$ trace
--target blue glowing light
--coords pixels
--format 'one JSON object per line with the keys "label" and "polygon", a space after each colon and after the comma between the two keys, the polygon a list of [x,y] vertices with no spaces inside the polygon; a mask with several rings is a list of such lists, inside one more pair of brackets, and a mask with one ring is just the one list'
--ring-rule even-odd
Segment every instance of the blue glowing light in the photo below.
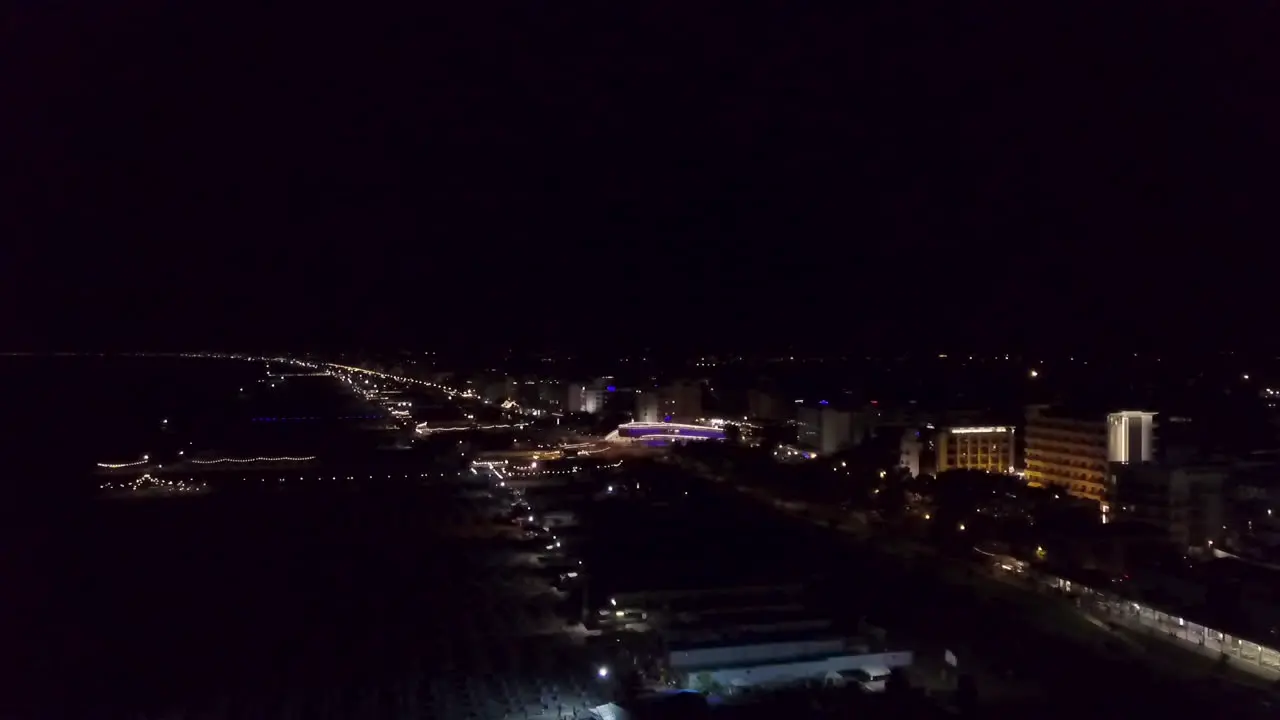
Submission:
{"label": "blue glowing light", "polygon": [[611,386],[607,386],[606,390],[611,393],[616,391],[616,386],[609,385]]}
{"label": "blue glowing light", "polygon": [[818,402],[821,405],[827,405],[830,403],[826,400],[822,400]]}

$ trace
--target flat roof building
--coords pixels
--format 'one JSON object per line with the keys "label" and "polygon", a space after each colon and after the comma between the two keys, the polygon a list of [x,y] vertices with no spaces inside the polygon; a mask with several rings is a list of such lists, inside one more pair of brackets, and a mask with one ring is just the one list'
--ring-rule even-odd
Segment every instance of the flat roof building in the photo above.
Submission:
{"label": "flat roof building", "polygon": [[1105,498],[1108,461],[1107,447],[1108,429],[1105,414],[1052,412],[1043,406],[1028,407],[1026,422],[1026,479],[1029,484],[1060,489],[1074,496],[1101,501]]}
{"label": "flat roof building", "polygon": [[1015,455],[1016,451],[1015,428],[1011,426],[967,426],[943,428],[937,435],[937,472],[964,469],[995,473],[1013,473],[1015,469]]}

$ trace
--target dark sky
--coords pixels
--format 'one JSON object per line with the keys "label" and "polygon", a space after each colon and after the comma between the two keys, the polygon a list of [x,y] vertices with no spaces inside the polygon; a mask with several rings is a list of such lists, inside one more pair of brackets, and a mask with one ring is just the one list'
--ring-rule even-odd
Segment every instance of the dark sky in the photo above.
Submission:
{"label": "dark sky", "polygon": [[884,2],[759,9],[751,3],[597,3],[598,9],[527,2],[523,11],[440,10],[423,2],[377,17],[354,5],[339,11],[192,10],[189,3],[25,3],[0,44],[0,177],[3,181],[0,345],[41,346],[359,343],[429,345],[443,342],[824,343],[844,347],[951,344],[1267,342],[1276,299],[1277,50],[1265,41],[1280,18],[1257,3],[1145,3],[1139,8],[1051,10],[1039,2],[981,12],[965,3]]}

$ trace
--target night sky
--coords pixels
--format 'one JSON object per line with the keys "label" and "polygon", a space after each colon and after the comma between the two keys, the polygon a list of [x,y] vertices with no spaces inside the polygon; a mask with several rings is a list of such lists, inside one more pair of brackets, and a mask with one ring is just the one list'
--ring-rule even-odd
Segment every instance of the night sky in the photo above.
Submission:
{"label": "night sky", "polygon": [[354,5],[339,11],[192,10],[187,3],[23,3],[1,44],[0,213],[0,345],[22,347],[165,347],[584,343],[934,348],[939,345],[1266,343],[1276,302],[1277,51],[1265,39],[1280,17],[1231,3],[1167,3],[1053,11],[1038,3],[980,11],[962,3],[879,2],[760,10],[744,3],[602,3],[592,10],[543,2],[490,12],[417,3],[377,17]]}

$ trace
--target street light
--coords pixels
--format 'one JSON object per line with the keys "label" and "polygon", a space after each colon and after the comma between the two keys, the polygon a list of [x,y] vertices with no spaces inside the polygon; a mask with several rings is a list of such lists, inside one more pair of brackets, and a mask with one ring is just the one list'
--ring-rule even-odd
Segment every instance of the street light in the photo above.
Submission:
{"label": "street light", "polygon": [[608,678],[609,674],[609,670],[607,666],[600,666],[597,671],[597,676],[602,679]]}

